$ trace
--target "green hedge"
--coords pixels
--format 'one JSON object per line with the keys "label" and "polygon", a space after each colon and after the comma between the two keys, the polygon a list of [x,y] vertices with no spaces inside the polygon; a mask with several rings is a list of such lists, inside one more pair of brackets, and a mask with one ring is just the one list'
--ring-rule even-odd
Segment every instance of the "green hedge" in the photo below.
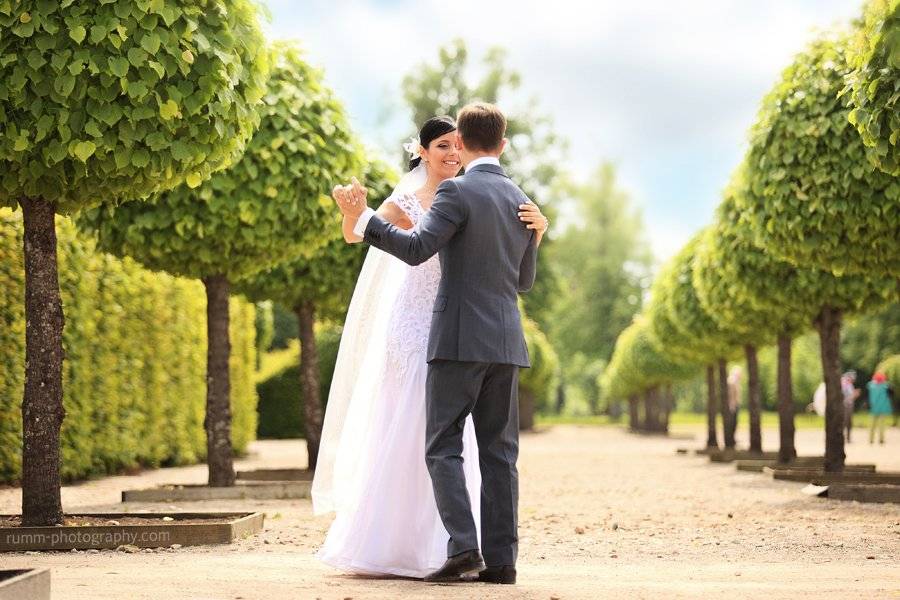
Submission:
{"label": "green hedge", "polygon": [[900,354],[890,356],[877,365],[876,372],[880,372],[884,373],[891,388],[896,390],[900,389]]}
{"label": "green hedge", "polygon": [[[300,387],[299,360],[277,372],[267,379],[256,384],[259,398],[259,417],[257,433],[259,438],[271,438],[280,439],[304,437],[304,426],[302,409],[303,397]],[[316,331],[320,368],[320,393],[323,403],[327,400],[340,342],[341,328],[325,327]]]}
{"label": "green hedge", "polygon": [[[62,475],[66,481],[143,466],[151,467],[194,463],[205,459],[206,447],[204,428],[206,348],[205,295],[200,282],[148,271],[129,259],[121,260],[97,251],[93,241],[78,237],[70,221],[60,217],[57,222],[59,242],[60,284],[65,314],[64,406],[67,414],[61,431]],[[20,477],[21,423],[24,347],[24,287],[21,215],[0,209],[0,434],[0,481],[15,481]],[[236,299],[231,303],[233,440],[236,452],[243,453],[256,432],[256,398],[253,380],[255,361],[255,310],[252,304]]]}
{"label": "green hedge", "polygon": [[551,343],[534,320],[524,316],[523,321],[523,331],[525,335],[532,365],[531,369],[521,369],[520,374],[520,393],[524,391],[533,395],[535,403],[535,412],[545,414],[553,411],[556,401],[556,391],[558,383],[559,359]]}

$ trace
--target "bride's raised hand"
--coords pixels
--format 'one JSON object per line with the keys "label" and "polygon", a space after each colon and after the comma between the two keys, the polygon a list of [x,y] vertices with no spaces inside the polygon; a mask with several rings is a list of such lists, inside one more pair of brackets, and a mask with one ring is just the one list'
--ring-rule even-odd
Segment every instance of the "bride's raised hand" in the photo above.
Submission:
{"label": "bride's raised hand", "polygon": [[527,229],[536,230],[536,242],[539,246],[541,241],[549,226],[549,219],[545,217],[538,206],[531,201],[520,205],[518,215],[521,221],[525,223]]}

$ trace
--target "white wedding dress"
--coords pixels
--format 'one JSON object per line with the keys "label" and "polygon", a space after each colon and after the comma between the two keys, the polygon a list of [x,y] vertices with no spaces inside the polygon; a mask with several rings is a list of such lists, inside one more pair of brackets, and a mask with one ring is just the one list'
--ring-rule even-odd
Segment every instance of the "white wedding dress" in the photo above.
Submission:
{"label": "white wedding dress", "polygon": [[[442,566],[446,559],[449,536],[440,519],[434,498],[432,484],[425,462],[426,392],[426,353],[433,306],[440,278],[440,263],[436,255],[418,267],[407,267],[387,324],[387,345],[380,385],[371,391],[373,401],[359,450],[365,454],[364,465],[355,476],[360,479],[352,485],[359,500],[351,505],[336,508],[336,516],[317,555],[320,560],[343,571],[361,574],[386,574],[420,578]],[[480,534],[480,494],[481,480],[474,426],[469,415],[464,428],[464,469],[475,522]],[[406,192],[393,194],[388,200],[401,208],[414,225],[425,212],[415,193]]]}

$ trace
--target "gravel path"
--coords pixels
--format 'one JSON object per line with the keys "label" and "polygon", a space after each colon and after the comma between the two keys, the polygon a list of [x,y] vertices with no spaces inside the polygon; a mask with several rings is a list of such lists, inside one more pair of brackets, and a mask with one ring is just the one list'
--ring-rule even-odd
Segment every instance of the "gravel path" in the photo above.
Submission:
{"label": "gravel path", "polygon": [[[167,483],[205,482],[205,466],[164,469],[129,476],[109,477],[64,488],[63,500],[66,511],[213,510],[260,510],[268,515],[263,533],[232,545],[143,551],[135,554],[113,551],[0,555],[2,568],[52,567],[53,599],[183,599],[508,598],[563,599],[580,598],[824,598],[900,598],[900,506],[829,501],[802,495],[802,484],[774,481],[760,474],[740,473],[725,465],[710,465],[704,458],[674,455],[677,446],[699,447],[702,431],[683,427],[696,441],[638,437],[612,427],[558,426],[523,437],[520,465],[521,488],[519,585],[429,585],[406,579],[369,579],[342,575],[318,563],[312,555],[328,527],[329,517],[312,517],[309,501],[233,501],[168,504],[118,503],[120,491]],[[302,441],[254,442],[250,458],[240,461],[239,468],[288,467],[305,464]],[[884,447],[857,443],[848,447],[849,462],[876,462],[880,470],[900,470],[900,430],[893,428]],[[800,429],[797,442],[801,455],[822,452],[823,432]],[[18,513],[21,507],[18,489],[0,489],[0,513]],[[766,449],[777,443],[777,431],[765,430]]]}

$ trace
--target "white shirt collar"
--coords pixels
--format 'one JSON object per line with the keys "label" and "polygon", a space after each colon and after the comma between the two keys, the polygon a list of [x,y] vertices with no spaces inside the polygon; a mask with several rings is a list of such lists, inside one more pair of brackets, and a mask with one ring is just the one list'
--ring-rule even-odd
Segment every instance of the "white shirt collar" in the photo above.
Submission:
{"label": "white shirt collar", "polygon": [[476,166],[482,164],[489,164],[493,165],[500,166],[499,158],[491,156],[482,156],[471,161],[466,167],[466,171],[469,171]]}

